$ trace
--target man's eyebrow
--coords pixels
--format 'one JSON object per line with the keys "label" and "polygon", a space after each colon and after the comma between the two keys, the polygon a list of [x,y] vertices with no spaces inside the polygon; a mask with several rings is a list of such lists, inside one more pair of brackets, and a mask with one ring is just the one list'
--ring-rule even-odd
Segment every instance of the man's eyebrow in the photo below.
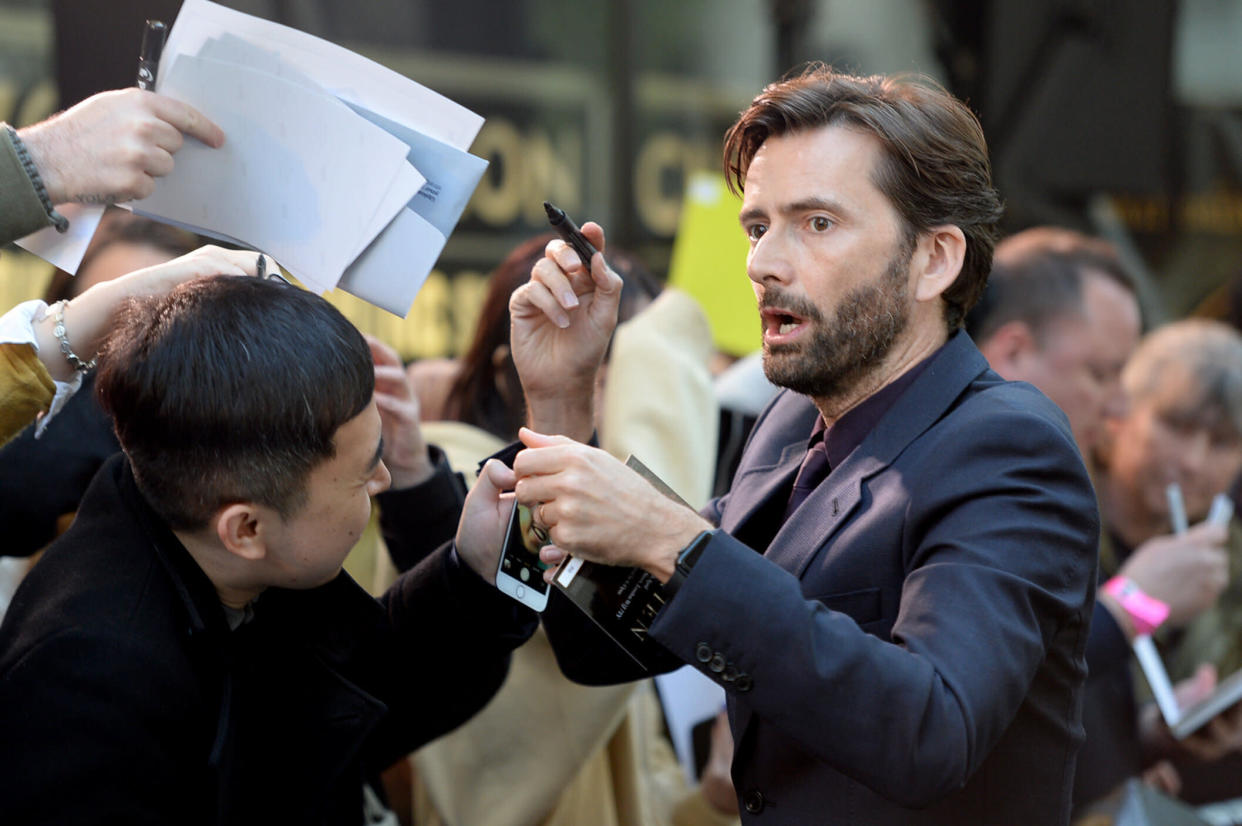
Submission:
{"label": "man's eyebrow", "polygon": [[[787,215],[813,211],[825,211],[840,215],[844,215],[847,211],[839,201],[828,197],[813,196],[780,206],[778,212]],[[743,211],[739,216],[739,222],[744,225],[751,221],[766,219],[768,214],[767,210],[757,207],[752,207]]]}
{"label": "man's eyebrow", "polygon": [[754,220],[766,218],[767,214],[765,210],[757,207],[751,207],[741,212],[739,216],[739,223],[745,225]]}
{"label": "man's eyebrow", "polygon": [[781,211],[787,214],[821,210],[841,214],[847,212],[842,204],[835,199],[818,196],[813,196],[782,206]]}
{"label": "man's eyebrow", "polygon": [[384,447],[384,441],[382,435],[378,442],[377,449],[366,470],[368,474],[375,470],[382,458]]}

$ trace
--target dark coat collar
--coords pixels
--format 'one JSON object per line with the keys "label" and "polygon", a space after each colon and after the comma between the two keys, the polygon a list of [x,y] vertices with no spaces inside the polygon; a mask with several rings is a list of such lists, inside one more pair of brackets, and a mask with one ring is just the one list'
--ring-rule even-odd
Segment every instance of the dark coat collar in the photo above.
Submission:
{"label": "dark coat collar", "polygon": [[[767,556],[798,575],[811,560],[814,549],[825,543],[860,502],[862,482],[885,468],[914,440],[941,418],[970,383],[988,371],[988,364],[966,333],[959,330],[941,347],[915,380],[873,425],[864,439],[779,529],[769,545]],[[744,457],[720,526],[733,535],[748,535],[747,521],[762,512],[770,513],[769,500],[788,491],[806,450],[806,437],[820,413],[808,397],[785,390],[767,407],[755,426],[752,448],[757,457],[751,461]],[[825,534],[824,513],[833,521]],[[746,477],[756,474],[750,485]]]}

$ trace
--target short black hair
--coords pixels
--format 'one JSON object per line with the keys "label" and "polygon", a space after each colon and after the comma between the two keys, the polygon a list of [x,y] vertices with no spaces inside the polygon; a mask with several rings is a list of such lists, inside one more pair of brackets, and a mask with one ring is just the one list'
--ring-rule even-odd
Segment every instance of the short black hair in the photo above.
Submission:
{"label": "short black hair", "polygon": [[162,298],[129,302],[101,351],[96,387],[100,403],[113,419],[116,434],[132,465],[140,488],[156,512],[174,529],[200,530],[218,508],[233,502],[253,500],[289,517],[305,502],[305,481],[312,468],[335,455],[335,431],[366,408],[373,396],[374,374],[369,348],[358,330],[324,299],[290,285],[248,277],[216,276],[187,281]]}
{"label": "short black hair", "polygon": [[1062,317],[1084,313],[1084,279],[1089,272],[1109,279],[1137,297],[1134,280],[1124,266],[1114,246],[1105,240],[1061,227],[1037,227],[1020,232],[1001,241],[994,254],[992,271],[981,299],[966,316],[965,327],[972,339],[981,344],[989,339],[1000,327],[1013,321],[1024,321],[1038,340],[1045,332],[1050,322]]}

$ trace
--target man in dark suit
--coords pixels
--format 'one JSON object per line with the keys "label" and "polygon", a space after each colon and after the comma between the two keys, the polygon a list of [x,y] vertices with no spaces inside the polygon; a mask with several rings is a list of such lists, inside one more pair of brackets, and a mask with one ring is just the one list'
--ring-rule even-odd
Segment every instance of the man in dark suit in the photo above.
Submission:
{"label": "man in dark suit", "polygon": [[483,706],[504,680],[510,651],[534,632],[535,615],[489,586],[499,545],[497,486],[488,470],[463,506],[467,522],[457,537],[405,575],[379,600],[371,599],[340,567],[369,520],[370,498],[389,486],[383,423],[374,397],[375,374],[368,345],[343,316],[320,298],[292,286],[253,278],[213,277],[192,282],[130,311],[102,354],[96,388],[124,449],[97,474],[69,531],[53,544],[18,591],[0,630],[0,811],[13,823],[240,824],[361,824],[368,804],[366,781],[412,749],[462,722]]}
{"label": "man in dark suit", "polygon": [[[1092,489],[1064,415],[1032,386],[1003,382],[958,327],[986,282],[1000,209],[979,124],[963,105],[929,83],[845,76],[817,69],[765,89],[727,134],[725,157],[732,181],[743,193],[742,226],[751,243],[747,265],[762,315],[765,373],[784,390],[759,418],[730,491],[698,515],[672,503],[614,459],[581,443],[590,435],[589,377],[606,341],[617,280],[597,255],[589,271],[556,241],[513,300],[513,348],[531,411],[532,431],[514,462],[519,500],[530,504],[555,541],[543,559],[558,563],[567,552],[598,562],[642,567],[666,585],[666,602],[649,630],[675,663],[689,662],[725,687],[736,749],[732,775],[745,822],[876,824],[1056,824],[1068,819],[1075,755],[1082,738],[1079,709],[1095,573],[1098,517]],[[572,679],[603,682],[639,674],[562,600],[544,616],[562,667]],[[603,230],[589,223],[583,230],[601,250]]]}

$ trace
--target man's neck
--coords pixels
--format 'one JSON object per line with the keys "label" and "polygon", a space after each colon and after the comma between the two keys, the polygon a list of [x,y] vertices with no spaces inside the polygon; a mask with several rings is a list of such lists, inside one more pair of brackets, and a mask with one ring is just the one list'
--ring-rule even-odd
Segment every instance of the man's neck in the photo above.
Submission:
{"label": "man's neck", "polygon": [[846,390],[832,396],[811,398],[829,428],[846,413],[904,374],[944,345],[949,336],[942,322],[936,327],[922,332],[914,331],[897,342],[876,369],[871,370]]}
{"label": "man's neck", "polygon": [[241,611],[263,591],[263,587],[244,582],[237,572],[232,569],[232,561],[221,556],[229,553],[196,533],[173,530],[174,534],[214,586],[222,604]]}

